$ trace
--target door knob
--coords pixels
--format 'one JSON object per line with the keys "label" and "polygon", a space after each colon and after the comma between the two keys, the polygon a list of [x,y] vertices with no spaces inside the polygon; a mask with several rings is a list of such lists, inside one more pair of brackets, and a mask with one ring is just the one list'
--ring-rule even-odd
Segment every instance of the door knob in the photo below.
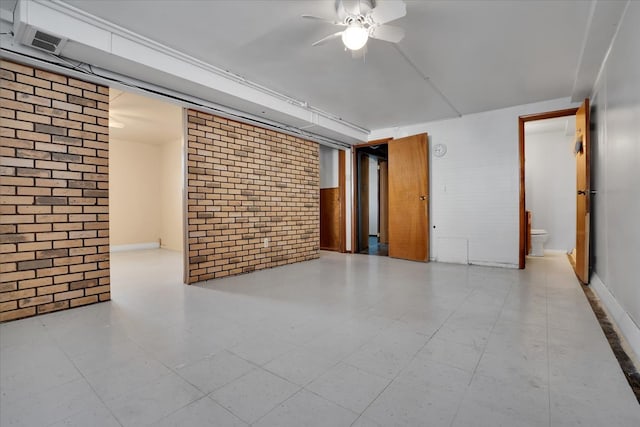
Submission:
{"label": "door knob", "polygon": [[419,199],[425,201],[423,200],[427,200],[428,196],[419,196]]}
{"label": "door knob", "polygon": [[579,195],[586,195],[587,193],[586,191],[582,190],[578,190],[577,193]]}

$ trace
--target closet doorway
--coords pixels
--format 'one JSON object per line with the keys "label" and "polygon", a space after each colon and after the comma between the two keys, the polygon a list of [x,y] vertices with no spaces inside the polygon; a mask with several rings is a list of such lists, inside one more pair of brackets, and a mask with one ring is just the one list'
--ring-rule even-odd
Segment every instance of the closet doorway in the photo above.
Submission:
{"label": "closet doorway", "polygon": [[403,138],[379,140],[360,145],[354,147],[354,218],[353,231],[354,253],[385,255],[396,258],[425,262],[429,260],[429,211],[427,134],[421,134]]}

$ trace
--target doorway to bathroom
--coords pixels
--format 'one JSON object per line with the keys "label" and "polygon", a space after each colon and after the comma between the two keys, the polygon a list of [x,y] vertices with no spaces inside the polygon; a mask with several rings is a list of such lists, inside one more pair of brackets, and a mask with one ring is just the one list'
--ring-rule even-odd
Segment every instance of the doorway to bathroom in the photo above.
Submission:
{"label": "doorway to bathroom", "polygon": [[557,251],[567,253],[577,275],[581,282],[588,283],[589,267],[589,229],[590,225],[589,200],[591,194],[589,184],[589,103],[587,98],[581,107],[519,117],[520,197],[520,227],[519,266],[524,269],[527,256],[544,256],[545,251]]}

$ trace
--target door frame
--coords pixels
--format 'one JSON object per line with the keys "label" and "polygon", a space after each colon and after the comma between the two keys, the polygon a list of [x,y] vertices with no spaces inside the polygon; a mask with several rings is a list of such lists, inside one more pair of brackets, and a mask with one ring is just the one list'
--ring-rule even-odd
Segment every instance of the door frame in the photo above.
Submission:
{"label": "door frame", "polygon": [[526,264],[526,250],[527,244],[526,221],[525,190],[525,123],[527,122],[562,117],[575,116],[578,110],[577,106],[576,108],[572,108],[520,116],[518,118],[519,140],[519,269],[524,269]]}
{"label": "door frame", "polygon": [[351,245],[351,253],[359,253],[359,244],[357,231],[359,215],[358,190],[359,192],[358,171],[358,160],[357,153],[359,148],[376,145],[387,145],[393,138],[390,137],[381,139],[375,140],[360,144],[352,145],[352,169],[351,173],[353,186],[353,205],[352,210]]}
{"label": "door frame", "polygon": [[346,195],[346,156],[344,150],[339,150],[338,153],[339,157],[338,162],[338,183],[340,203],[339,237],[340,241],[339,248],[339,252],[344,253],[346,252],[346,206],[347,202]]}

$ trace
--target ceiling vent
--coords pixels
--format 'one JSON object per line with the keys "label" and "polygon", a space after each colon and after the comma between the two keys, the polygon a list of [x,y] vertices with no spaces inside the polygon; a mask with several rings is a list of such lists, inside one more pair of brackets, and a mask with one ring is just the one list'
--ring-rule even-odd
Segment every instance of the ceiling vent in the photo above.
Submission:
{"label": "ceiling vent", "polygon": [[24,33],[22,39],[22,43],[35,48],[41,50],[58,55],[68,40],[32,27],[28,27]]}

